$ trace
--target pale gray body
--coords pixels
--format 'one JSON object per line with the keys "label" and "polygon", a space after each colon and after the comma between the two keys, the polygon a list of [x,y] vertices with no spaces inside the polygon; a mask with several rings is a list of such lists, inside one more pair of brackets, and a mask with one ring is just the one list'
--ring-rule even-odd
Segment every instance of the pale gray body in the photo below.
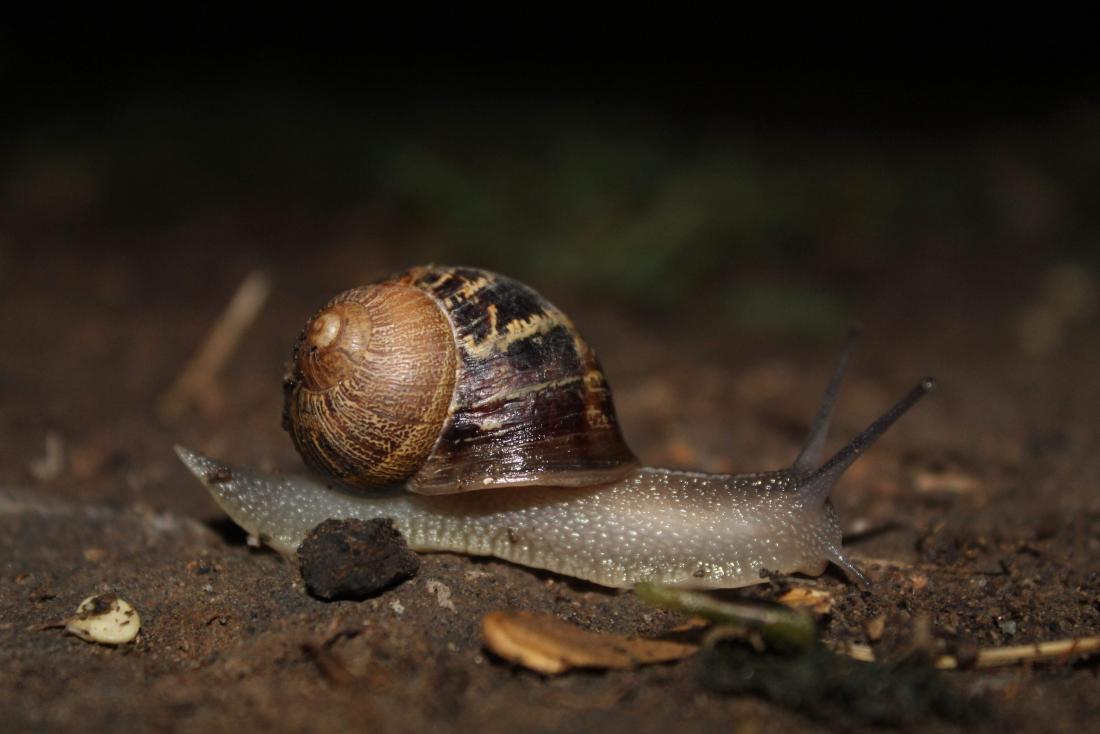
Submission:
{"label": "pale gray body", "polygon": [[294,555],[299,544],[316,525],[328,519],[390,517],[413,550],[442,551],[494,557],[595,582],[609,587],[629,587],[642,582],[703,588],[741,587],[763,581],[762,572],[821,574],[830,560],[854,572],[842,553],[840,528],[836,512],[827,501],[800,493],[789,471],[734,476],[640,468],[614,483],[582,488],[544,487],[503,488],[435,496],[416,495],[397,488],[366,493],[331,485],[310,477],[277,477],[229,467],[194,452],[178,448],[181,459],[210,490],[219,505],[245,530],[286,555]]}

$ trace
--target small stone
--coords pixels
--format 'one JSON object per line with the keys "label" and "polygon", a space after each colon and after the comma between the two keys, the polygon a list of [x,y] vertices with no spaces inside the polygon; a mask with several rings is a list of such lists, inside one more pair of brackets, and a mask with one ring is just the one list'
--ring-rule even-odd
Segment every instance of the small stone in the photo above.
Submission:
{"label": "small stone", "polygon": [[109,645],[125,644],[134,640],[140,629],[140,617],[128,602],[112,594],[105,594],[86,598],[79,606],[76,615],[65,622],[65,631],[86,641]]}
{"label": "small stone", "polygon": [[869,641],[876,642],[881,639],[885,631],[886,625],[886,615],[879,615],[865,622],[864,627],[865,633]]}
{"label": "small stone", "polygon": [[108,554],[106,549],[98,547],[91,547],[83,549],[83,555],[86,561],[94,563],[104,560]]}
{"label": "small stone", "polygon": [[457,611],[452,598],[452,591],[444,584],[436,580],[428,580],[425,586],[428,593],[436,596],[437,602],[440,607],[445,608],[453,612]]}
{"label": "small stone", "polygon": [[420,559],[408,548],[404,539],[388,517],[365,521],[355,519],[327,520],[315,527],[298,548],[300,571],[310,594],[324,600],[342,599],[361,600],[414,576],[419,569]]}
{"label": "small stone", "polygon": [[915,573],[909,576],[909,580],[912,585],[913,591],[920,591],[924,589],[928,586],[929,579],[925,574]]}

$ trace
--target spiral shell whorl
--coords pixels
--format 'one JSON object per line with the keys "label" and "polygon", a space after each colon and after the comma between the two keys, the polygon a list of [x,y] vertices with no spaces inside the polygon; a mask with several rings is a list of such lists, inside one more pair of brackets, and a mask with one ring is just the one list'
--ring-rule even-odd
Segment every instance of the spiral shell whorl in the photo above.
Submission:
{"label": "spiral shell whorl", "polygon": [[368,487],[403,482],[414,474],[432,451],[448,412],[454,390],[457,358],[450,324],[433,300],[419,289],[400,284],[385,283],[345,291],[330,301],[306,326],[295,345],[292,369],[285,383],[284,426],[310,468],[354,486]]}

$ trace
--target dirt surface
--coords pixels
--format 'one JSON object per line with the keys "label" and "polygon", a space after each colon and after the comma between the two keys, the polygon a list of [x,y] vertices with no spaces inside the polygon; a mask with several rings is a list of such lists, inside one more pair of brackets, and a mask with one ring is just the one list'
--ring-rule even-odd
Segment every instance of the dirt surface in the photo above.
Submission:
{"label": "dirt surface", "polygon": [[[682,622],[681,616],[649,607],[634,596],[496,561],[443,554],[425,556],[418,577],[365,602],[321,602],[306,595],[297,568],[274,553],[250,546],[171,453],[177,442],[240,465],[299,472],[299,461],[280,426],[282,370],[295,336],[308,315],[331,294],[422,260],[452,260],[440,234],[350,208],[328,211],[239,202],[178,220],[126,221],[57,214],[15,196],[0,236],[0,405],[0,707],[5,731],[119,730],[228,731],[767,731],[875,728],[856,719],[824,721],[752,695],[723,695],[703,688],[699,658],[627,672],[583,672],[550,679],[499,662],[482,648],[478,624],[485,613],[509,608],[549,612],[593,630],[652,635]],[[1047,254],[1039,234],[1015,250],[964,247],[965,233],[930,226],[878,260],[852,262],[850,250],[799,263],[811,282],[841,297],[865,333],[844,389],[830,447],[848,439],[925,374],[935,374],[940,387],[850,471],[834,494],[852,556],[873,580],[871,588],[854,587],[834,568],[819,579],[782,579],[735,595],[774,598],[794,583],[827,590],[838,602],[821,623],[824,640],[869,643],[867,627],[881,617],[881,648],[904,643],[916,619],[927,619],[942,650],[955,651],[1100,634],[1100,462],[1096,414],[1100,403],[1100,331],[1093,264]],[[723,472],[780,467],[794,458],[832,365],[843,323],[813,339],[790,331],[753,329],[715,314],[712,280],[699,279],[698,291],[653,310],[532,269],[518,273],[570,313],[601,354],[629,442],[646,462]],[[932,716],[912,724],[918,730],[1085,731],[1100,717],[1100,657],[945,675],[950,690],[984,703],[977,722],[951,723]],[[201,400],[170,421],[156,407],[246,275],[258,267],[272,275],[273,295]],[[114,648],[85,643],[55,628],[86,596],[109,591],[134,604],[144,625],[137,643]],[[1083,281],[1094,300],[1053,325],[1044,283],[1063,277]],[[473,264],[505,269],[512,260],[488,255]],[[783,271],[772,263],[755,268],[763,278]],[[740,262],[716,263],[716,272],[746,267]]]}

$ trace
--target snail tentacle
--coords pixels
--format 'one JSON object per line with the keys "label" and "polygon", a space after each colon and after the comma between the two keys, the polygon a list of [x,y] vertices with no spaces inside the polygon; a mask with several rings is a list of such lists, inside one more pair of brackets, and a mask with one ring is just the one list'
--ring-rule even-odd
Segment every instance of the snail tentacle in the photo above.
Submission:
{"label": "snail tentacle", "polygon": [[852,464],[885,433],[890,426],[935,387],[935,379],[927,376],[905,396],[848,443],[812,474],[800,483],[799,493],[809,501],[824,502],[839,479]]}
{"label": "snail tentacle", "polygon": [[836,365],[810,429],[805,445],[792,466],[792,472],[798,475],[808,475],[819,466],[822,459],[829,429],[843,379],[847,371],[856,342],[860,333],[858,327],[853,326],[848,333]]}

